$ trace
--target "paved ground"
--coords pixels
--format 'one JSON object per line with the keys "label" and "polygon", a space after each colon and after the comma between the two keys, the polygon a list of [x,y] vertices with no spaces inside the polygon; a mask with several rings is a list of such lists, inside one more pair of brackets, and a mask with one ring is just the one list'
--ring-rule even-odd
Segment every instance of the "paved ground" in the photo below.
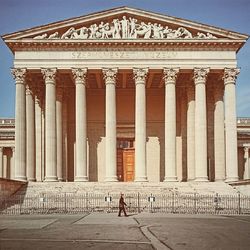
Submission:
{"label": "paved ground", "polygon": [[164,214],[154,214],[144,213],[132,215],[128,217],[117,217],[117,214],[113,214],[91,213],[93,214],[69,215],[32,215],[10,216],[0,216],[0,250],[19,249],[32,250],[51,249],[55,250],[64,249],[70,250],[77,249],[89,249],[93,250],[100,249],[111,249],[118,250],[135,249],[148,250],[152,249],[197,250],[209,250],[213,249],[224,250],[240,250],[249,249],[250,243],[250,216],[233,216],[229,217],[223,216],[180,215]]}

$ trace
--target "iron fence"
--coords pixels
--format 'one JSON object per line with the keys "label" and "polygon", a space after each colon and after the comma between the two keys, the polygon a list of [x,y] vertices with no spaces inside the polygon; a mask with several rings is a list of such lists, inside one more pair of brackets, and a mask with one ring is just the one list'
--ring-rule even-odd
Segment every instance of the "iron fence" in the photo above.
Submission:
{"label": "iron fence", "polygon": [[[127,204],[127,209],[129,213],[138,213],[143,212],[160,213],[193,214],[250,214],[250,197],[239,194],[235,195],[203,195],[195,193],[193,194],[181,194],[172,192],[174,193],[159,193],[155,194],[133,193],[129,193],[125,194],[125,200]],[[65,214],[99,212],[118,212],[118,207],[120,195],[119,193],[110,193],[106,194],[88,193],[77,194],[73,193],[62,193],[58,194],[41,194],[32,196],[28,195],[15,195],[8,198],[0,198],[0,214],[6,214],[10,215],[21,214],[44,214],[63,213]]]}

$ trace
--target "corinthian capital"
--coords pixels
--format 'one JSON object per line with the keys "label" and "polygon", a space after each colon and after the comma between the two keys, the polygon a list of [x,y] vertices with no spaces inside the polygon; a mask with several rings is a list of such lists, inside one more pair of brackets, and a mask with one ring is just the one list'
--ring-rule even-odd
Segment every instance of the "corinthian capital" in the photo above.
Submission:
{"label": "corinthian capital", "polygon": [[117,72],[118,72],[118,68],[103,68],[102,71],[106,86],[108,84],[115,84],[116,80]]}
{"label": "corinthian capital", "polygon": [[27,69],[25,68],[12,68],[11,71],[12,74],[14,79],[16,82],[17,83],[24,83],[27,71]]}
{"label": "corinthian capital", "polygon": [[238,68],[225,68],[224,70],[224,74],[223,78],[224,82],[225,85],[229,83],[233,83],[234,85],[236,82],[237,76],[240,72],[240,69]]}
{"label": "corinthian capital", "polygon": [[176,82],[177,77],[179,72],[179,68],[163,68],[163,79],[165,80],[165,84],[169,84],[170,83],[175,84]]}
{"label": "corinthian capital", "polygon": [[75,80],[75,84],[76,84],[80,83],[85,85],[86,83],[87,72],[87,68],[72,68],[72,72],[74,80]]}
{"label": "corinthian capital", "polygon": [[204,83],[205,85],[207,77],[207,76],[209,72],[210,69],[208,68],[194,68],[194,78],[193,76],[194,82],[195,84],[202,83]]}
{"label": "corinthian capital", "polygon": [[50,82],[54,82],[54,84],[56,79],[56,75],[57,69],[55,68],[42,68],[41,70],[43,77],[45,81],[45,83]]}
{"label": "corinthian capital", "polygon": [[145,84],[146,82],[146,80],[148,72],[148,68],[133,68],[133,75],[134,75],[133,77],[135,81],[135,84]]}

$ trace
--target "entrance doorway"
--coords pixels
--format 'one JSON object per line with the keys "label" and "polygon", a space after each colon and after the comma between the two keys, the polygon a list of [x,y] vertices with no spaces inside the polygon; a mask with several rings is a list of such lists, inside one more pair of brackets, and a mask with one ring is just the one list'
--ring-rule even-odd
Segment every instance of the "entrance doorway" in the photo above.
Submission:
{"label": "entrance doorway", "polygon": [[118,139],[117,142],[117,172],[118,180],[122,182],[130,182],[134,181],[134,169],[135,161],[134,138],[127,138],[125,139]]}

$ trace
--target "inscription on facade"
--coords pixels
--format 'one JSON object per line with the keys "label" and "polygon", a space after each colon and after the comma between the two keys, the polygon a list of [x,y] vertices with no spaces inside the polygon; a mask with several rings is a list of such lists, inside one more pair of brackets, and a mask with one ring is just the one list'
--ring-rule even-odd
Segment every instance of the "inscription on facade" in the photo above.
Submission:
{"label": "inscription on facade", "polygon": [[136,53],[132,51],[74,51],[76,52],[72,52],[71,57],[72,55],[72,59],[148,59],[152,60],[153,59],[173,59],[177,57],[177,52],[173,51],[154,51],[156,52],[148,51],[137,51]]}

